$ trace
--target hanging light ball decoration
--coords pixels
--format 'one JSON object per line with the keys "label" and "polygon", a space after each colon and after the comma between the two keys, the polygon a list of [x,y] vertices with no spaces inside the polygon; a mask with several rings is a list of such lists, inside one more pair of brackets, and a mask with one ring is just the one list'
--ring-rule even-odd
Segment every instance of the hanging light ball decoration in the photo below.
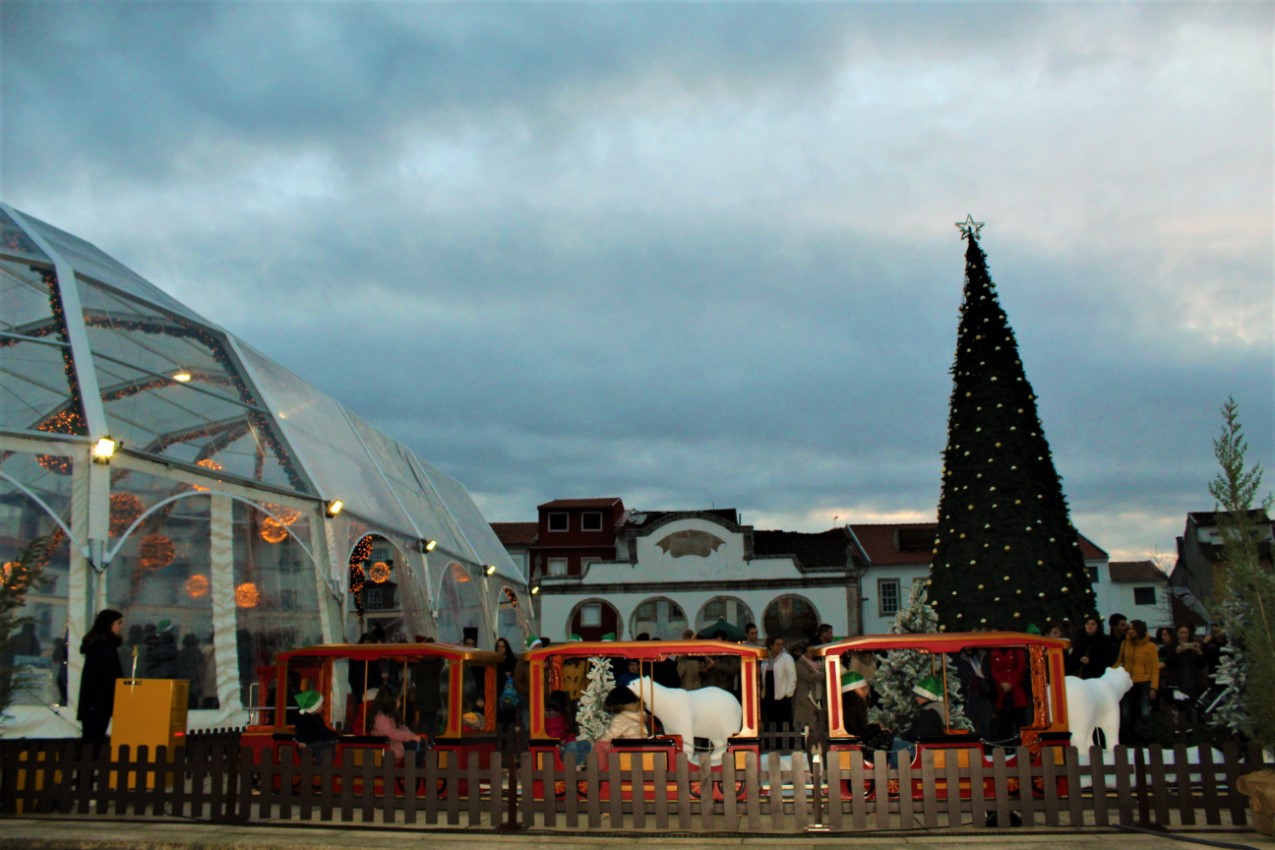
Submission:
{"label": "hanging light ball decoration", "polygon": [[284,526],[290,526],[296,522],[301,516],[301,511],[275,503],[265,502],[260,503],[261,508],[269,513],[276,521]]}
{"label": "hanging light ball decoration", "polygon": [[198,599],[208,595],[210,588],[210,583],[207,576],[200,574],[196,574],[189,577],[185,583],[185,589],[188,596],[193,599]]}
{"label": "hanging light ball decoration", "polygon": [[148,535],[141,540],[138,553],[139,563],[143,568],[150,570],[160,570],[173,562],[176,554],[175,547],[170,538],[165,535],[156,533]]}
{"label": "hanging light ball decoration", "polygon": [[390,566],[385,561],[377,561],[373,563],[368,571],[367,576],[372,582],[379,584],[383,583],[389,579],[391,572]]}
{"label": "hanging light ball decoration", "polygon": [[16,571],[19,566],[18,562],[9,561],[0,566],[0,585],[7,586],[12,576],[16,575]]}
{"label": "hanging light ball decoration", "polygon": [[288,535],[285,525],[272,517],[267,516],[263,518],[261,525],[260,536],[265,542],[272,544],[277,544],[283,541]]}
{"label": "hanging light ball decoration", "polygon": [[[215,472],[222,471],[225,467],[212,458],[205,458],[196,462],[196,466]],[[208,492],[210,488],[199,485],[191,485],[193,489],[199,492]]]}
{"label": "hanging light ball decoration", "polygon": [[141,516],[144,506],[140,498],[132,493],[118,492],[110,494],[110,510],[109,533],[110,537],[121,537],[137,518]]}
{"label": "hanging light ball decoration", "polygon": [[259,590],[255,584],[251,582],[244,582],[236,587],[234,595],[236,606],[240,608],[249,609],[257,607],[261,600],[261,595]]}

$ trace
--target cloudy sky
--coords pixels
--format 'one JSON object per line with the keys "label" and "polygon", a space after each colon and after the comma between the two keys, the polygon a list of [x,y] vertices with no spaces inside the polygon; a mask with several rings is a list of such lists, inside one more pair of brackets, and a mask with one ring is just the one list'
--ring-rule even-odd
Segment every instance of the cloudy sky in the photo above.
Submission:
{"label": "cloudy sky", "polygon": [[537,504],[555,498],[621,496],[629,507],[665,510],[736,506],[755,527],[813,531],[844,523],[934,518],[963,274],[963,244],[953,223],[968,213],[987,223],[981,242],[1019,344],[1078,528],[1119,560],[1171,554],[1188,510],[1211,509],[1212,444],[1228,394],[1238,400],[1255,460],[1275,487],[1272,39],[1275,3],[680,3],[0,2],[0,199],[92,242],[207,317],[236,333],[466,484],[491,521],[533,520]]}

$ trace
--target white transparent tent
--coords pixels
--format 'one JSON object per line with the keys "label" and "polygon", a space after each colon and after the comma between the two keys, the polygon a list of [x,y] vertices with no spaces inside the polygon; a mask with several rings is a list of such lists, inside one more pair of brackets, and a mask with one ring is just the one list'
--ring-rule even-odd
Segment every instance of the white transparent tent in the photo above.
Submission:
{"label": "white transparent tent", "polygon": [[[124,612],[127,640],[121,651],[127,675],[190,680],[191,728],[244,723],[262,698],[255,683],[280,649],[324,641],[351,641],[379,626],[391,639],[460,642],[465,629],[476,629],[480,646],[490,647],[498,633],[515,640],[530,630],[526,584],[463,486],[236,337],[199,316],[91,245],[0,203],[0,563],[12,561],[30,540],[51,535],[54,546],[24,610],[35,626],[13,636],[0,666],[19,666],[21,690],[0,735],[74,735],[81,638],[98,610],[110,607]],[[92,446],[106,436],[120,446],[106,462],[92,460]],[[345,503],[340,514],[329,516],[333,500]]]}

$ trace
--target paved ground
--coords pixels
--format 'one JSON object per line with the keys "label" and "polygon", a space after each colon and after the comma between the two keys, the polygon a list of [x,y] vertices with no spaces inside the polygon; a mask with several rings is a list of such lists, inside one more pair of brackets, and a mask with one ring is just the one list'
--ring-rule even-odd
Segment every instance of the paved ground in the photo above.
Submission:
{"label": "paved ground", "polygon": [[0,848],[56,848],[60,850],[260,850],[398,850],[423,845],[432,850],[599,850],[637,842],[659,850],[689,850],[737,848],[744,850],[810,850],[852,844],[858,850],[884,850],[888,848],[966,850],[1080,850],[1169,850],[1213,847],[1275,849],[1275,838],[1252,832],[1182,832],[1172,835],[1116,830],[1033,830],[884,833],[866,833],[834,835],[721,837],[692,835],[522,833],[510,835],[473,832],[411,830],[401,827],[389,829],[290,826],[278,827],[176,822],[149,822],[55,818],[18,818],[0,820]]}

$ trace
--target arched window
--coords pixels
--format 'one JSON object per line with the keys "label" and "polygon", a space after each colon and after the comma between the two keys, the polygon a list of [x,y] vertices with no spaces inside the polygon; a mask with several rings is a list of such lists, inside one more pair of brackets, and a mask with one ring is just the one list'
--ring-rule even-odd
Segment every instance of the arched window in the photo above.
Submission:
{"label": "arched window", "polygon": [[682,607],[672,599],[660,596],[647,599],[636,608],[631,618],[630,627],[630,635],[635,638],[640,634],[647,633],[652,637],[664,640],[679,639],[687,627],[688,622]]}
{"label": "arched window", "polygon": [[608,634],[613,634],[618,641],[623,637],[618,611],[607,601],[595,598],[585,600],[576,605],[568,619],[568,630],[564,638],[569,640],[572,634],[579,635],[584,641],[596,641]]}
{"label": "arched window", "polygon": [[[696,617],[695,626],[696,632],[711,638],[712,626],[722,621],[738,629],[738,633],[742,634],[746,624],[755,622],[753,610],[742,600],[736,597],[723,595],[711,598],[701,607]],[[736,633],[727,630],[729,638]]]}
{"label": "arched window", "polygon": [[804,597],[794,594],[786,594],[775,599],[765,608],[762,627],[765,636],[775,635],[783,637],[790,643],[795,639],[807,640],[813,635],[819,623],[818,613],[811,602]]}

